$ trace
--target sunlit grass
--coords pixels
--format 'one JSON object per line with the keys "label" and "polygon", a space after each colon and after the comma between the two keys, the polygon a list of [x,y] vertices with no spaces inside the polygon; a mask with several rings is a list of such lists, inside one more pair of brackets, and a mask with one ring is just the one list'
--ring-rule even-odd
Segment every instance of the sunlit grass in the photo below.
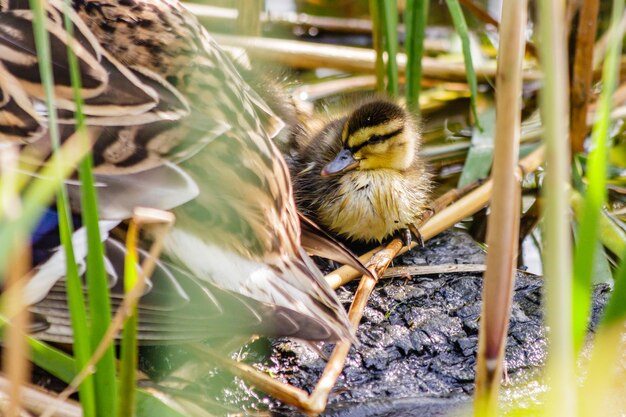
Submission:
{"label": "sunlit grass", "polygon": [[407,56],[406,83],[406,95],[407,107],[414,112],[419,113],[419,108],[421,88],[422,70],[422,59],[424,52],[424,48],[425,32],[428,18],[429,4],[429,0],[408,0],[405,13],[405,28],[406,32],[405,48]]}
{"label": "sunlit grass", "polygon": [[397,61],[398,45],[398,7],[397,2],[381,0],[379,3],[380,14],[382,18],[381,21],[383,29],[384,47],[386,53],[387,87],[387,93],[392,97],[397,97],[399,90],[399,77]]}
{"label": "sunlit grass", "polygon": [[462,10],[458,0],[446,0],[446,1],[455,29],[461,40],[464,59],[467,75],[467,79],[471,94],[471,107],[474,118],[474,123],[477,128],[481,129],[477,108],[477,80],[471,52],[468,27]]}
{"label": "sunlit grass", "polygon": [[385,88],[385,65],[383,55],[383,31],[381,22],[380,5],[379,0],[369,0],[369,9],[372,22],[372,42],[376,57],[375,62],[376,84],[376,91],[381,94]]}
{"label": "sunlit grass", "polygon": [[[120,351],[121,366],[120,367],[120,382],[119,386],[120,404],[118,412],[118,417],[123,417],[133,415],[135,394],[135,389],[136,369],[138,361],[137,329],[138,325],[138,311],[136,303],[131,310],[131,315],[129,316],[123,329]],[[127,251],[124,268],[124,287],[125,294],[129,294],[138,281],[137,270],[138,261],[137,248],[138,231],[136,222],[131,222],[127,233],[126,242],[126,247]]]}
{"label": "sunlit grass", "polygon": [[381,93],[385,85],[387,94],[392,97],[397,97],[399,90],[399,77],[397,61],[396,57],[398,52],[398,7],[396,2],[380,0],[370,0],[369,4],[373,25],[373,43],[376,55],[377,90]]}

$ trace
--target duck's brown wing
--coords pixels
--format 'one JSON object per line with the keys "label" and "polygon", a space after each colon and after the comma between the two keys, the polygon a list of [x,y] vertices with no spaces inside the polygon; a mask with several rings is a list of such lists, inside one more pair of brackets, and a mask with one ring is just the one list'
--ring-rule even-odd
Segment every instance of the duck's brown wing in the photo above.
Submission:
{"label": "duck's brown wing", "polygon": [[[239,334],[247,335],[260,334],[271,336],[295,336],[311,340],[327,340],[327,330],[322,320],[300,314],[297,310],[262,302],[199,280],[188,272],[165,262],[158,261],[154,274],[139,302],[139,316],[138,339],[144,345],[182,342],[209,338],[228,337]],[[47,326],[42,326],[36,336],[44,340],[65,343],[72,343],[72,333],[66,294],[65,280],[61,279],[54,285],[45,299],[31,307],[31,311],[39,317],[38,323],[47,322]],[[107,262],[114,267],[109,272],[112,310],[116,311],[121,305],[124,295],[123,271],[125,246],[109,237],[105,243]],[[139,258],[144,259],[148,255],[141,250]]]}

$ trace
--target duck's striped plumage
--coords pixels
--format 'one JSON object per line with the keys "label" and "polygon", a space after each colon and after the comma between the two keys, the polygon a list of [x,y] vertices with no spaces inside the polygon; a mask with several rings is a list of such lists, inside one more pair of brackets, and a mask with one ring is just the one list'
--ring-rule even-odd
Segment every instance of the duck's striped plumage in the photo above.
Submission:
{"label": "duck's striped plumage", "polygon": [[[261,98],[241,79],[230,61],[194,17],[175,0],[73,0],[69,12],[77,35],[75,42],[63,31],[61,15],[62,3],[52,0],[49,4],[47,27],[53,38],[56,89],[65,138],[71,134],[74,104],[68,92],[65,45],[70,45],[80,58],[87,120],[91,130],[97,181],[105,186],[117,177],[132,178],[139,173],[167,167],[166,161],[176,162],[198,187],[195,199],[175,209],[177,223],[166,244],[166,255],[193,275],[216,286],[278,309],[293,322],[287,335],[318,340],[332,340],[351,337],[346,314],[318,270],[302,249],[298,216],[294,205],[288,169],[271,138],[281,124]],[[45,119],[33,111],[43,100],[30,24],[33,16],[20,0],[2,0],[0,18],[0,63],[19,83],[29,100],[21,109],[30,117],[22,117],[24,131],[37,121],[31,134],[21,135],[23,141],[32,141],[45,126]],[[13,112],[10,122],[16,122],[15,101],[0,101],[0,123],[4,112]],[[0,126],[0,139],[16,139],[4,134]],[[273,335],[281,334],[281,319]],[[104,218],[109,213],[106,206],[101,208]],[[6,79],[0,79],[3,95]],[[152,183],[146,190],[159,190]],[[130,91],[135,88],[142,91],[136,95]]]}

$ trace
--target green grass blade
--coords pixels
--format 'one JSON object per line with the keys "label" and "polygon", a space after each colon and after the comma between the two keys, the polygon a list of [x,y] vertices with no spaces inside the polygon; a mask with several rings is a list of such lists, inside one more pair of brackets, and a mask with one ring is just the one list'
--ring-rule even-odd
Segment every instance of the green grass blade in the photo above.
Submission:
{"label": "green grass blade", "polygon": [[[97,346],[104,337],[111,320],[111,309],[109,303],[109,295],[108,282],[104,264],[104,252],[98,225],[97,205],[92,170],[92,158],[90,154],[80,163],[79,176],[81,183],[81,203],[83,224],[86,226],[88,239],[87,270],[86,272],[89,306],[91,317],[91,346]],[[117,389],[115,377],[115,363],[114,346],[110,345],[98,364],[97,371],[94,376],[97,400],[98,415],[115,416],[117,412]]]}
{"label": "green grass blade", "polygon": [[[138,318],[137,303],[135,302],[131,310],[131,314],[126,321],[123,329],[122,338],[120,360],[121,358],[120,371],[120,404],[118,412],[118,417],[132,416],[135,402],[135,393],[136,369],[138,361],[137,329],[138,323]],[[125,293],[128,294],[135,286],[138,280],[137,271],[138,259],[136,246],[137,238],[137,226],[134,221],[130,223],[127,235],[126,242],[127,253],[125,260],[125,274],[124,279]]]}
{"label": "green grass blade", "polygon": [[[66,282],[68,306],[70,314],[74,341],[73,348],[77,368],[82,369],[87,363],[91,355],[91,348],[87,315],[81,280],[79,276],[73,250],[71,237],[73,231],[66,188],[62,185],[58,199],[59,226],[62,244],[66,254]],[[88,376],[79,387],[80,403],[86,417],[96,415],[96,403],[94,381],[93,376]],[[75,99],[78,103],[77,114],[80,114],[80,96],[78,82],[74,82],[74,78],[78,79],[78,63],[72,50],[68,47],[68,56]],[[85,133],[83,119],[79,118],[78,131],[84,133],[77,136],[88,147],[89,140]],[[73,35],[73,26],[66,12],[64,20],[65,27],[71,37]],[[69,4],[65,1],[65,7],[69,8]]]}
{"label": "green grass blade", "polygon": [[467,80],[470,88],[471,96],[471,106],[472,112],[476,121],[476,126],[480,129],[482,129],[478,118],[476,98],[477,96],[477,80],[472,59],[468,29],[464,15],[458,0],[446,0],[447,5],[454,24],[455,29],[461,40],[464,59],[467,76]]}
{"label": "green grass blade", "polygon": [[[35,364],[66,383],[70,383],[77,373],[76,369],[76,364],[73,358],[65,353],[29,336],[28,342],[31,349],[32,359]],[[166,404],[162,399],[156,397],[149,392],[139,389],[136,392],[136,417],[187,417]]]}
{"label": "green grass blade", "polygon": [[[97,346],[105,333],[111,321],[111,315],[109,303],[109,294],[104,264],[104,256],[98,224],[97,202],[92,170],[92,157],[90,153],[79,164],[79,178],[81,182],[81,198],[82,220],[87,229],[88,243],[87,266],[87,281],[91,318],[91,348]],[[96,401],[97,415],[115,415],[117,402],[114,347],[110,346],[99,363],[93,377]],[[75,114],[77,135],[88,142],[88,135],[82,108],[83,102],[80,91],[82,87],[78,62],[73,52],[68,47],[68,61],[71,81],[76,109]],[[75,285],[70,291],[75,298],[73,304],[80,302],[82,290]],[[73,25],[70,20],[68,13],[65,13],[65,28],[69,35],[73,36]],[[82,312],[76,311],[77,315],[73,319],[73,327],[82,327],[83,323]],[[79,335],[81,346],[89,346],[88,341],[81,339],[86,336],[81,328]],[[81,349],[79,362],[85,362],[89,359]],[[65,7],[70,7],[68,2]]]}
{"label": "green grass blade", "polygon": [[387,93],[392,97],[397,97],[399,92],[397,56],[398,50],[398,9],[397,2],[391,1],[380,0],[379,5],[381,14],[382,28],[384,32],[384,40],[385,50],[387,54],[387,63],[386,67],[387,77]]}
{"label": "green grass blade", "polygon": [[487,177],[491,168],[493,156],[495,117],[495,108],[492,101],[479,115],[479,122],[484,128],[483,130],[477,129],[473,130],[471,142],[471,146],[466,159],[461,177],[459,179],[458,187],[463,187],[477,180]]}
{"label": "green grass blade", "polygon": [[429,5],[429,0],[408,0],[406,5],[405,20],[406,33],[405,44],[405,48],[407,56],[406,81],[406,95],[407,107],[415,113],[419,113],[419,99],[421,91],[422,65],[422,59],[424,50],[425,30],[426,30]]}
{"label": "green grass blade", "polygon": [[66,383],[69,384],[78,372],[75,360],[70,356],[60,350],[56,349],[45,343],[30,337],[28,339],[31,350],[31,359],[35,364]]}
{"label": "green grass blade", "polygon": [[[71,237],[73,233],[67,193],[64,185],[60,185],[57,197],[57,206],[59,221],[60,240],[66,254],[66,275],[68,291],[68,302],[70,309],[75,338],[74,351],[79,364],[85,364],[90,356],[90,347],[86,315],[82,290],[74,255]],[[60,145],[53,90],[54,83],[52,72],[47,31],[44,26],[44,10],[40,1],[32,1],[31,5],[34,17],[33,26],[36,42],[41,78],[47,98],[46,102],[49,122],[49,134],[55,157],[56,181],[61,184],[64,179],[62,166],[64,162],[59,151]],[[79,392],[84,416],[89,417],[95,416],[95,396],[93,378],[89,377],[81,384]]]}
{"label": "green grass blade", "polygon": [[597,118],[592,131],[593,149],[590,154],[587,167],[588,184],[579,229],[579,239],[575,249],[574,266],[573,321],[574,341],[576,352],[581,348],[585,338],[591,302],[591,288],[594,258],[598,254],[595,250],[595,243],[599,237],[599,227],[602,210],[606,200],[607,164],[611,101],[611,97],[617,85],[619,70],[619,56],[621,49],[621,38],[617,30],[624,8],[624,0],[614,0],[611,22],[611,35],[606,59],[604,64],[602,81],[603,86],[598,105]]}
{"label": "green grass blade", "polygon": [[376,55],[375,65],[376,77],[376,91],[381,94],[385,88],[385,67],[383,57],[383,38],[381,24],[381,18],[379,10],[379,4],[378,0],[369,0],[369,5],[370,15],[372,22],[372,42]]}

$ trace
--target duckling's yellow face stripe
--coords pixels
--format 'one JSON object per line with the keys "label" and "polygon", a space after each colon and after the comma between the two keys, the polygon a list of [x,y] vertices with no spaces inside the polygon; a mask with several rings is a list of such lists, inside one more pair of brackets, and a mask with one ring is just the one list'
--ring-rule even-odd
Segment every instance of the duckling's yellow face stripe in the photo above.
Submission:
{"label": "duckling's yellow face stripe", "polygon": [[[345,138],[343,142],[345,148],[351,150],[355,154],[358,152],[366,150],[366,148],[372,148],[376,147],[380,149],[386,148],[386,146],[377,146],[395,138],[401,134],[404,128],[404,122],[401,120],[390,120],[386,122],[375,126],[365,127],[358,130],[351,135]],[[347,125],[344,129],[344,134],[347,134]]]}

